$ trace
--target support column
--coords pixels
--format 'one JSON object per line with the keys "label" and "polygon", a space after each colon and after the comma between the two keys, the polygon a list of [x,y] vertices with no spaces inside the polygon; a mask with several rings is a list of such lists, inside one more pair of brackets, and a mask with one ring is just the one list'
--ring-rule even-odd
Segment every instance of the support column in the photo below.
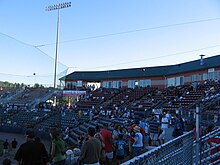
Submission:
{"label": "support column", "polygon": [[200,136],[200,114],[201,116],[200,112],[200,108],[198,103],[196,106],[196,165],[199,165],[200,163],[200,138],[199,140]]}

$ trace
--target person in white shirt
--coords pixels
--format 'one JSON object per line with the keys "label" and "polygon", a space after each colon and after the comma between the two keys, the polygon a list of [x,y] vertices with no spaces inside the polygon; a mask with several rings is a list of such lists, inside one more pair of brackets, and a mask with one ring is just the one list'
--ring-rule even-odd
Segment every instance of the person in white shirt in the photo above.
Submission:
{"label": "person in white shirt", "polygon": [[135,126],[133,129],[134,133],[134,138],[133,136],[134,142],[132,146],[133,148],[133,157],[140,155],[142,151],[143,145],[143,136],[140,132],[140,128],[139,126]]}
{"label": "person in white shirt", "polygon": [[165,141],[166,137],[166,132],[168,128],[169,124],[169,121],[165,114],[163,114],[161,121],[161,128],[162,132],[159,137],[160,142],[162,145]]}
{"label": "person in white shirt", "polygon": [[170,124],[171,124],[171,114],[168,112],[170,111],[168,111],[165,116],[166,116]]}

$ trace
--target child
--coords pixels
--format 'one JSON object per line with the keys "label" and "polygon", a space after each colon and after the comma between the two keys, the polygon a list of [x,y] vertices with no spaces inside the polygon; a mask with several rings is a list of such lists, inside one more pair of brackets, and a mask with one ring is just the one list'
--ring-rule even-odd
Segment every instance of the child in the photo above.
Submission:
{"label": "child", "polygon": [[125,155],[125,148],[126,144],[124,139],[123,138],[123,134],[119,134],[118,137],[118,139],[116,143],[116,159],[117,165],[120,165],[121,161],[124,159]]}

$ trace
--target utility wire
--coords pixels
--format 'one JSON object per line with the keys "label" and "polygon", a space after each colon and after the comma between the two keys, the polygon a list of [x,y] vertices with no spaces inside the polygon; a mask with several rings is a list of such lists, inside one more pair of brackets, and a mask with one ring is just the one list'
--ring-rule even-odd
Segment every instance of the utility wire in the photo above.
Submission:
{"label": "utility wire", "polygon": [[[165,55],[156,57],[143,59],[132,61],[120,63],[110,65],[106,66],[107,65],[103,66],[94,67],[90,68],[82,67],[80,68],[85,68],[85,70],[94,69],[102,68],[111,67],[115,66],[128,64],[132,63],[136,63],[139,62],[152,60],[157,59],[163,58],[171,56],[174,56],[182,54],[190,53],[203,50],[209,49],[213,48],[220,47],[220,45],[215,45],[213,46],[205,47],[197,49],[186,51],[176,53],[170,54]],[[72,68],[74,67],[70,67],[68,68]]]}
{"label": "utility wire", "polygon": [[[100,38],[119,35],[125,34],[138,32],[152,30],[177,26],[181,26],[183,25],[199,23],[204,22],[220,20],[220,18],[211,18],[213,19],[208,19],[193,21],[182,23],[173,24],[147,28],[133,30],[107,34],[95,36],[82,38],[70,40],[59,42],[59,44],[73,42],[85,40]],[[219,47],[220,45],[214,45],[216,46],[212,46],[199,49],[176,53],[174,54],[170,54],[153,58],[143,59],[138,60],[134,61],[127,62],[110,65],[106,66],[102,66],[91,68],[86,68],[89,69],[93,69],[107,67],[122,65],[132,63],[143,61],[156,59],[164,57],[173,56],[177,55],[182,54],[193,52],[201,50],[208,49],[216,47]],[[42,47],[55,44],[55,43],[44,44],[40,45],[32,45],[17,39],[13,37],[6,34],[0,32],[0,34],[12,39],[24,45],[32,47],[36,49],[45,55],[46,55],[51,58],[53,58],[47,54],[38,47]],[[24,76],[22,75],[13,75],[16,76]],[[65,64],[60,63],[63,65],[67,67]],[[75,67],[68,67],[69,68],[77,68]]]}
{"label": "utility wire", "polygon": [[[9,38],[16,41],[17,42],[18,42],[22,44],[33,48],[45,55],[52,59],[54,59],[54,58],[50,56],[36,46],[34,45],[32,45],[30,44],[17,39],[16,38],[6,34],[0,32],[0,34]],[[60,62],[59,63],[65,66],[66,68],[67,66],[66,65]]]}
{"label": "utility wire", "polygon": [[[200,23],[204,22],[215,21],[220,20],[220,18],[211,18],[213,19],[208,19],[193,21],[183,23],[179,23],[175,24],[165,25],[153,27],[140,29],[125,31],[113,33],[106,34],[94,36],[82,38],[75,39],[64,41],[59,42],[59,44],[61,44],[73,42],[86,40],[93,39],[102,38],[112,36],[121,35],[131,33],[139,32],[143,31],[154,30],[164,28],[179,26],[191,24]],[[54,43],[49,43],[47,44],[37,45],[34,47],[42,47],[56,44]]]}
{"label": "utility wire", "polygon": [[[213,46],[205,47],[197,49],[186,51],[170,54],[165,55],[152,58],[141,59],[139,60],[132,61],[120,63],[109,65],[88,68],[84,67],[67,67],[69,68],[67,69],[75,68],[80,68],[85,70],[94,69],[110,67],[115,66],[128,64],[133,63],[139,62],[152,60],[156,59],[163,58],[167,57],[172,56],[183,54],[190,53],[203,50],[209,49],[217,47],[220,47],[220,45],[215,45]],[[0,73],[0,75],[16,76],[21,77],[49,77],[53,75],[52,73],[45,74],[33,75],[20,75],[14,74]],[[63,71],[66,71],[68,69],[65,70]]]}
{"label": "utility wire", "polygon": [[20,75],[16,74],[4,73],[0,73],[0,75],[14,76],[19,77],[48,77],[53,76],[52,72],[51,74],[42,74],[36,75],[38,74],[34,75]]}

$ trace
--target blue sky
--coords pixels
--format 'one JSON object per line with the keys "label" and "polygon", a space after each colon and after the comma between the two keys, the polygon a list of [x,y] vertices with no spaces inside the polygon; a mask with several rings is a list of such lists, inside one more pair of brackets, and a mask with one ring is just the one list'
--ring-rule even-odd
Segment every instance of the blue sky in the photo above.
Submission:
{"label": "blue sky", "polygon": [[[57,15],[57,11],[45,11],[45,7],[51,5],[61,2],[72,2],[72,7],[60,10],[60,31],[58,61],[59,59],[58,72],[60,77],[73,71],[98,70],[107,70],[168,65],[176,64],[198,59],[200,54],[204,54],[209,57],[220,54],[220,1],[216,0],[153,0],[72,0],[68,1],[48,0],[0,0],[0,55],[1,59],[0,72],[0,80],[14,82],[23,82],[27,84],[32,84],[36,82],[42,84],[53,84],[56,31]],[[34,72],[37,76],[32,76]]]}

